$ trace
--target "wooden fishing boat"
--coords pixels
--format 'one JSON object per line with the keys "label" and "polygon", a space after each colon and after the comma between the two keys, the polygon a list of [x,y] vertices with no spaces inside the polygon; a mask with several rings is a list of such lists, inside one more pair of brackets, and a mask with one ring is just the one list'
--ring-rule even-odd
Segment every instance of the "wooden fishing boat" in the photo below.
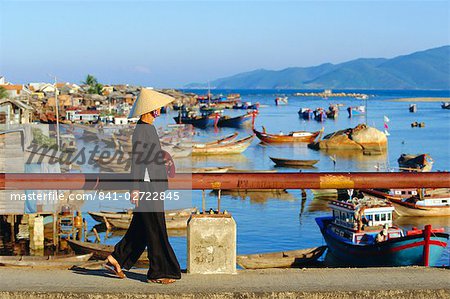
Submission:
{"label": "wooden fishing boat", "polygon": [[444,194],[424,194],[424,190],[418,190],[419,194],[405,198],[395,196],[376,190],[366,190],[365,188],[364,192],[378,197],[387,199],[394,205],[396,214],[400,216],[423,217],[427,217],[450,216],[450,193]]}
{"label": "wooden fishing boat", "polygon": [[89,215],[96,221],[101,223],[105,223],[105,220],[108,221],[111,219],[131,219],[132,215],[132,212],[125,211],[115,212],[105,211],[101,211],[99,212],[88,212]]}
{"label": "wooden fishing boat", "polygon": [[211,146],[220,144],[232,141],[233,140],[238,136],[238,133],[236,132],[232,134],[224,137],[217,140],[212,141],[204,143],[202,144],[209,146]]}
{"label": "wooden fishing boat", "polygon": [[427,172],[431,171],[434,162],[432,158],[428,155],[427,154],[411,155],[407,154],[403,154],[397,159],[399,166],[400,170],[405,171],[416,171]]}
{"label": "wooden fishing boat", "polygon": [[354,199],[350,202],[336,201],[331,201],[329,205],[332,210],[333,216],[315,218],[328,247],[328,253],[332,255],[337,262],[347,266],[390,266],[435,265],[440,258],[447,245],[449,235],[445,233],[443,228],[433,230],[429,224],[422,230],[414,229],[406,232],[392,225],[392,213],[395,209],[388,202],[379,200],[377,201],[365,199]]}
{"label": "wooden fishing boat", "polygon": [[245,269],[255,269],[278,268],[289,268],[300,267],[316,261],[323,254],[326,249],[326,246],[317,247],[297,250],[276,252],[270,253],[253,254],[247,255],[241,255],[237,256],[237,264]]}
{"label": "wooden fishing boat", "polygon": [[239,154],[246,150],[250,146],[254,136],[252,135],[235,141],[223,143],[216,145],[210,145],[199,143],[193,144],[192,154],[193,156],[206,155],[220,155]]}
{"label": "wooden fishing boat", "polygon": [[310,143],[314,141],[319,135],[324,130],[314,132],[300,131],[294,131],[287,134],[268,134],[263,126],[263,131],[261,132],[254,129],[253,131],[260,140],[265,143],[294,143],[299,142]]}
{"label": "wooden fishing boat", "polygon": [[195,127],[204,129],[205,128],[214,126],[215,122],[217,121],[220,116],[219,115],[214,113],[214,114],[203,113],[202,115],[196,115],[194,112],[190,111],[180,111],[179,115],[173,118],[177,124],[190,124],[194,126]]}
{"label": "wooden fishing boat", "polygon": [[88,253],[81,255],[71,255],[49,256],[0,256],[0,266],[9,267],[30,267],[35,268],[58,269],[67,269],[73,266],[79,265],[84,263],[90,259],[93,255],[93,253]]}
{"label": "wooden fishing boat", "polygon": [[298,167],[305,166],[312,166],[316,164],[319,160],[300,160],[290,159],[280,158],[268,157],[278,166],[300,166]]}
{"label": "wooden fishing boat", "polygon": [[[117,212],[111,211],[89,212],[88,213],[94,220],[101,223],[105,223],[105,220],[109,221],[112,219],[126,220],[131,221],[132,215],[132,210],[124,210],[126,211],[121,211]],[[189,215],[196,211],[196,208],[189,208],[185,209],[166,210],[165,213],[166,218],[168,217],[172,217],[175,215]]]}
{"label": "wooden fishing boat", "polygon": [[[188,209],[170,210],[165,211],[165,215],[166,227],[169,230],[176,229],[174,230],[181,229],[187,229],[187,221],[193,212],[194,213],[196,210],[196,208],[186,208]],[[128,229],[131,222],[132,214],[131,217],[111,218],[107,219],[110,225],[117,229]]]}
{"label": "wooden fishing boat", "polygon": [[239,116],[235,117],[225,116],[220,117],[217,124],[220,127],[226,127],[239,128],[245,126],[250,126],[255,118],[257,113],[253,112],[252,112]]}
{"label": "wooden fishing boat", "polygon": [[203,167],[188,169],[182,170],[178,172],[180,173],[225,173],[229,171],[232,167],[230,166],[222,166],[217,167]]}
{"label": "wooden fishing boat", "polygon": [[441,108],[444,109],[450,109],[450,102],[442,102]]}

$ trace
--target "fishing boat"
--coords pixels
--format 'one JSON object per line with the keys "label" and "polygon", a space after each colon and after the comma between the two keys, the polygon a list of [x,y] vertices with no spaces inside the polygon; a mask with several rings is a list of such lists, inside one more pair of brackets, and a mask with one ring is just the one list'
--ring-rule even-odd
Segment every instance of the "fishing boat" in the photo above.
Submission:
{"label": "fishing boat", "polygon": [[105,223],[106,221],[110,221],[110,219],[131,219],[132,217],[132,210],[128,210],[126,211],[122,211],[116,212],[108,211],[92,212],[88,212],[89,215],[96,221],[101,223]]}
{"label": "fishing boat", "polygon": [[314,141],[319,135],[324,130],[314,132],[300,131],[294,131],[287,134],[280,133],[278,134],[271,134],[267,133],[265,127],[263,127],[263,131],[261,132],[254,129],[253,131],[260,140],[265,143],[294,143],[299,142],[310,143]]}
{"label": "fishing boat", "polygon": [[312,120],[314,117],[314,111],[312,109],[308,108],[300,108],[300,110],[298,112],[299,116],[306,120]]}
{"label": "fishing boat", "polygon": [[239,110],[258,110],[260,106],[260,103],[258,102],[254,104],[253,104],[250,102],[247,102],[243,103],[236,103],[232,108],[232,109]]}
{"label": "fishing boat", "polygon": [[288,97],[277,97],[275,100],[275,105],[277,106],[281,105],[285,105],[288,104]]}
{"label": "fishing boat", "polygon": [[326,246],[317,247],[297,250],[266,253],[245,255],[241,255],[237,256],[236,260],[238,265],[245,269],[255,269],[278,268],[292,268],[304,266],[311,263],[315,262],[322,255],[326,249]]}
{"label": "fishing boat", "polygon": [[450,102],[442,102],[441,108],[444,109],[450,109]]}
{"label": "fishing boat", "polygon": [[[168,230],[177,229],[186,229],[187,225],[187,221],[193,212],[194,213],[196,210],[196,208],[186,208],[188,209],[169,210],[165,211],[165,215],[166,227]],[[110,225],[117,229],[128,229],[132,219],[132,215],[129,217],[120,217],[106,218]]]}
{"label": "fishing boat", "polygon": [[366,197],[362,199],[354,199],[346,202],[331,200],[329,205],[332,210],[333,216],[315,218],[328,247],[328,252],[338,261],[347,266],[405,266],[418,265],[433,266],[438,261],[447,245],[449,235],[444,233],[444,229],[432,229],[430,225],[425,226],[424,230],[413,229],[405,232],[392,224],[392,213],[395,209],[389,202]]}
{"label": "fishing boat", "polygon": [[280,158],[268,157],[278,166],[295,166],[299,167],[306,166],[310,166],[310,167],[316,164],[319,160],[300,160],[290,159]]}
{"label": "fishing boat", "polygon": [[314,119],[317,121],[322,122],[326,120],[327,119],[327,115],[326,111],[322,108],[316,108],[318,109],[314,110]]}
{"label": "fishing boat", "polygon": [[217,120],[218,122],[219,115],[214,113],[210,114],[206,113],[202,113],[202,115],[197,115],[192,111],[188,111],[184,110],[186,111],[180,111],[179,115],[173,118],[177,124],[190,124],[194,126],[195,127],[204,129],[205,128],[214,126]]}
{"label": "fishing boat", "polygon": [[395,208],[395,213],[400,216],[423,217],[446,216],[450,216],[450,193],[438,194],[426,194],[424,189],[418,189],[415,195],[403,198],[375,190],[364,190],[365,193],[389,200]]}
{"label": "fishing boat", "polygon": [[220,117],[217,124],[220,127],[226,127],[239,128],[245,126],[250,126],[253,122],[254,124],[254,119],[256,118],[257,112],[253,111],[240,116],[235,117],[225,116]]}
{"label": "fishing boat", "polygon": [[234,133],[226,136],[217,140],[212,141],[204,143],[202,143],[206,146],[210,146],[217,145],[224,143],[231,142],[229,141],[235,140],[235,139],[238,135],[238,133],[236,132]]}
{"label": "fishing boat", "polygon": [[9,267],[28,267],[35,268],[58,269],[67,269],[73,266],[80,265],[84,263],[90,259],[94,255],[91,253],[80,255],[74,255],[44,256],[0,256],[0,266]]}
{"label": "fishing boat", "polygon": [[413,155],[407,154],[403,154],[397,159],[399,166],[400,170],[405,171],[414,171],[427,172],[431,171],[434,162],[433,160],[429,155],[425,154]]}
{"label": "fishing boat", "polygon": [[245,151],[251,144],[253,140],[254,136],[250,134],[250,136],[234,141],[222,143],[215,145],[210,145],[202,143],[197,143],[193,144],[192,149],[192,156],[209,155],[220,155],[239,154]]}
{"label": "fishing boat", "polygon": [[351,106],[347,108],[347,110],[349,117],[356,116],[361,116],[365,114],[366,112],[366,107],[364,106],[357,106],[351,107]]}

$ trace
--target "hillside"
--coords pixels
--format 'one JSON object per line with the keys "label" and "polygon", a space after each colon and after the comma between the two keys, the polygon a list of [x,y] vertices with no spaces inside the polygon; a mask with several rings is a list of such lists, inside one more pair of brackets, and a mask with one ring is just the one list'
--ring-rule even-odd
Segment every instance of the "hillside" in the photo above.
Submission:
{"label": "hillside", "polygon": [[[217,79],[210,83],[211,88],[226,89],[347,89],[450,89],[450,45],[421,51],[388,59],[382,58],[362,58],[338,64],[327,63],[310,67],[292,67],[277,71],[261,69],[238,74],[228,77]],[[185,88],[207,88],[207,83],[190,83]]]}

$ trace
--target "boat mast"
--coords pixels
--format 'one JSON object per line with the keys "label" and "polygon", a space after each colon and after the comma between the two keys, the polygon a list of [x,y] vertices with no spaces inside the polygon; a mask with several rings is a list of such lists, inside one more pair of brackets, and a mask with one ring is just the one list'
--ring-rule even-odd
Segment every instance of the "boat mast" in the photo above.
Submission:
{"label": "boat mast", "polygon": [[58,96],[57,98],[58,93],[57,84],[57,80],[56,75],[54,78],[55,94],[56,115],[56,124],[57,142],[57,146],[58,152],[60,149],[60,138],[59,121],[59,111]]}

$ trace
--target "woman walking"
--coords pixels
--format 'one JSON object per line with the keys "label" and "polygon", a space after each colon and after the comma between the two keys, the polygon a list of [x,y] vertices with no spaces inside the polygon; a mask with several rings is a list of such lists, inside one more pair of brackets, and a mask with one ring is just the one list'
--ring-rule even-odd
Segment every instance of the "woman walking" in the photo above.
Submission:
{"label": "woman walking", "polygon": [[180,267],[174,252],[169,242],[166,227],[164,209],[164,192],[168,189],[167,172],[165,164],[165,152],[161,150],[160,141],[153,123],[154,119],[159,116],[161,107],[165,106],[173,101],[172,97],[152,90],[143,88],[130,113],[130,117],[140,117],[133,134],[132,139],[133,148],[131,156],[131,176],[134,183],[131,194],[131,199],[136,206],[129,228],[120,242],[115,245],[114,252],[107,259],[106,268],[121,278],[126,278],[121,268],[129,270],[137,261],[146,248],[148,249],[149,269],[147,275],[148,281],[156,283],[167,284],[172,283],[181,278]]}

